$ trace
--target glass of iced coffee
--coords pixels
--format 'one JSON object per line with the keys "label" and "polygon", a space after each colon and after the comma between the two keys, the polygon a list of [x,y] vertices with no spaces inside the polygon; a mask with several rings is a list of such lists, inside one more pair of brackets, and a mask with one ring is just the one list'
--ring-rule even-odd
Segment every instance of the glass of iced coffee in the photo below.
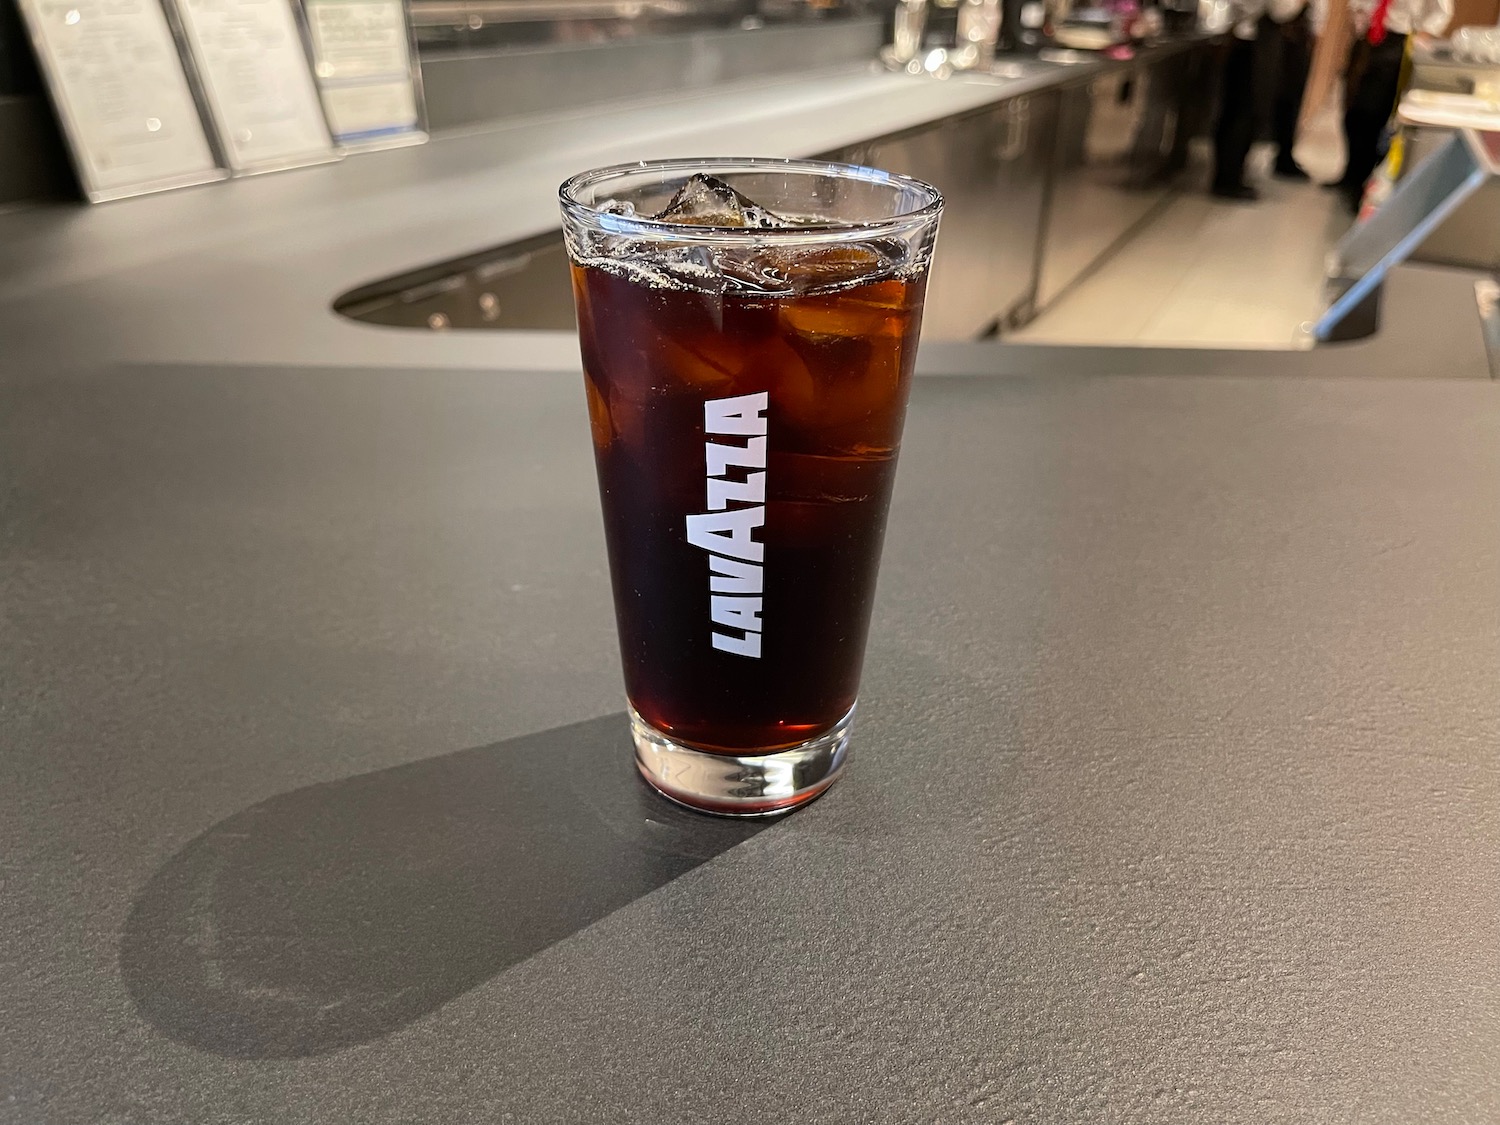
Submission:
{"label": "glass of iced coffee", "polygon": [[636,760],[645,779],[673,801],[729,816],[785,812],[825,791],[845,765],[941,196],[919,181],[862,167],[811,161],[712,159],[649,162],[598,169],[569,179],[560,189]]}

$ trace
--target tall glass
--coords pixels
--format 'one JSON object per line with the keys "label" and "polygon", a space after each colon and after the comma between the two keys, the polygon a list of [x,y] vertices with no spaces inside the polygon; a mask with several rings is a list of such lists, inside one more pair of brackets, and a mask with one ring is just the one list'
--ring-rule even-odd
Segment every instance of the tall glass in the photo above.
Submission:
{"label": "tall glass", "polygon": [[[594,170],[569,179],[560,188],[636,759],[644,778],[669,798],[703,811],[762,816],[795,807],[827,789],[845,764],[932,248],[942,204],[939,193],[919,181],[862,167],[819,162],[736,159],[647,162]],[[705,186],[726,184],[742,195],[715,198]]]}

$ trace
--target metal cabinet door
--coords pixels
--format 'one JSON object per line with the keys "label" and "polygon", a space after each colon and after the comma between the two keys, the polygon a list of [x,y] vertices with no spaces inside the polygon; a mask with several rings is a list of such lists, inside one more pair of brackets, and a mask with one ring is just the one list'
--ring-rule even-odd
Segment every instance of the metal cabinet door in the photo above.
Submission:
{"label": "metal cabinet door", "polygon": [[1125,67],[1083,85],[1060,91],[1054,182],[1042,258],[1039,304],[1044,306],[1086,272],[1161,201],[1160,188],[1144,188],[1132,180],[1132,156],[1145,105],[1144,75],[1136,67]]}
{"label": "metal cabinet door", "polygon": [[1037,160],[1034,138],[1040,125],[1033,116],[1033,97],[1006,101],[982,112],[942,122],[911,134],[874,142],[866,150],[868,164],[917,177],[935,185],[944,195],[945,210],[930,277],[923,332],[928,339],[974,339],[1014,308],[1030,306],[1033,292],[1037,236],[1044,196],[1045,165]]}
{"label": "metal cabinet door", "polygon": [[994,187],[989,197],[985,243],[989,256],[989,301],[991,318],[998,319],[1001,329],[1025,323],[1034,312],[1045,202],[1053,157],[1058,103],[1056,92],[1046,91],[1005,103],[999,112],[1003,131],[995,159]]}
{"label": "metal cabinet door", "polygon": [[986,265],[979,246],[979,225],[983,222],[984,162],[993,125],[986,114],[941,122],[912,133],[877,141],[868,146],[868,163],[883,170],[910,175],[935,185],[944,197],[944,215],[929,277],[923,332],[925,338],[968,339],[977,335],[984,320]]}

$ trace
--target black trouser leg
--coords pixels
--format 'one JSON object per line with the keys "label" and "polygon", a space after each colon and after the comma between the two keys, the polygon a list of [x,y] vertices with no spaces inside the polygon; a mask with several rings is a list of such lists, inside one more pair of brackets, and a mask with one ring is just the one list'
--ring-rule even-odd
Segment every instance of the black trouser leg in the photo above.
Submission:
{"label": "black trouser leg", "polygon": [[1347,187],[1350,183],[1349,162],[1354,146],[1352,139],[1353,132],[1358,129],[1358,115],[1351,117],[1351,109],[1369,57],[1369,44],[1362,38],[1356,38],[1350,44],[1344,70],[1343,113],[1342,124],[1346,153],[1345,169],[1337,182],[1339,186]]}
{"label": "black trouser leg", "polygon": [[1224,64],[1219,118],[1215,132],[1215,165],[1214,188],[1229,189],[1241,185],[1244,180],[1244,166],[1253,140],[1254,126],[1252,74],[1255,54],[1255,43],[1234,37]]}
{"label": "black trouser leg", "polygon": [[1221,114],[1216,136],[1216,169],[1214,185],[1216,189],[1228,189],[1243,184],[1245,164],[1252,145],[1256,140],[1269,134],[1270,117],[1274,101],[1281,46],[1279,27],[1264,16],[1259,23],[1256,38],[1250,42],[1234,38],[1225,67]]}
{"label": "black trouser leg", "polygon": [[1379,159],[1379,142],[1397,98],[1405,40],[1405,35],[1391,34],[1381,44],[1368,47],[1354,85],[1347,95],[1344,125],[1348,156],[1343,182],[1351,192],[1359,192],[1374,171]]}
{"label": "black trouser leg", "polygon": [[1273,138],[1277,146],[1277,167],[1284,169],[1296,167],[1293,152],[1311,61],[1311,43],[1306,13],[1279,29],[1282,38],[1273,121]]}

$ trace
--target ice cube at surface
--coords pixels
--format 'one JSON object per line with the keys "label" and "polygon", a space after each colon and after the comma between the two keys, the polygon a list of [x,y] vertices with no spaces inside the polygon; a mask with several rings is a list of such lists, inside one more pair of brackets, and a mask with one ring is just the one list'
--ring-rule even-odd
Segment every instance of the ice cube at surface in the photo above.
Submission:
{"label": "ice cube at surface", "polygon": [[795,225],[760,206],[717,177],[699,173],[691,176],[663,210],[651,218],[656,221],[681,225],[713,227],[769,229]]}

